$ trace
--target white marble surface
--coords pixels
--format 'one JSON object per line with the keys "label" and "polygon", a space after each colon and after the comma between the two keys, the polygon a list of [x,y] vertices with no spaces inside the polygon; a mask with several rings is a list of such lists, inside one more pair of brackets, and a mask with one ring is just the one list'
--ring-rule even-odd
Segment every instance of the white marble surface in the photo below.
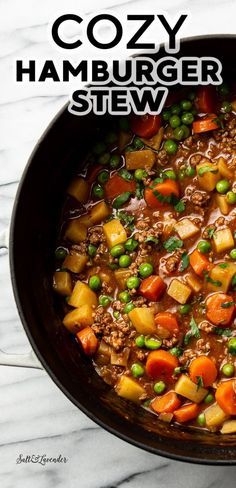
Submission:
{"label": "white marble surface", "polygon": [[[144,484],[150,488],[179,488],[190,485],[194,488],[223,487],[234,488],[236,467],[202,467],[170,461],[144,452],[127,444],[101,429],[75,408],[54,384],[44,371],[4,367],[0,367],[0,488],[49,488],[53,487],[80,488],[139,488]],[[235,23],[236,5],[235,0],[158,0],[138,0],[134,1],[116,0],[66,0],[0,0],[0,37],[1,41],[0,64],[0,219],[0,232],[8,226],[17,185],[29,155],[40,135],[52,118],[67,99],[69,88],[65,85],[18,85],[14,83],[14,58],[44,57],[55,58],[56,54],[47,37],[47,25],[57,13],[74,12],[91,12],[98,8],[109,8],[114,12],[130,12],[147,9],[157,12],[165,10],[174,16],[180,10],[189,11],[193,18],[185,25],[183,36],[210,33],[235,33]],[[1,251],[0,258],[0,347],[8,352],[24,353],[30,348],[21,325],[12,294],[7,255]],[[69,460],[64,464],[15,464],[19,455],[45,454],[49,457],[57,457],[60,453]],[[164,31],[156,29],[157,41],[165,39]],[[79,57],[93,56],[81,48]],[[119,50],[118,56],[123,57],[125,53]]]}

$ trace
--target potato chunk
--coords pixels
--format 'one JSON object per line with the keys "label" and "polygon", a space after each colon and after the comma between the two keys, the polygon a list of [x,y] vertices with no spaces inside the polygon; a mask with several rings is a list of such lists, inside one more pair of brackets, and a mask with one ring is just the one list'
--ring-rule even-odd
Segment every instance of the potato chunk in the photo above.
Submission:
{"label": "potato chunk", "polygon": [[82,203],[86,202],[88,199],[90,191],[90,187],[88,183],[84,178],[80,177],[76,177],[71,183],[68,188],[67,193],[72,196],[77,200]]}
{"label": "potato chunk", "polygon": [[78,280],[75,285],[72,294],[69,299],[68,304],[74,307],[81,307],[86,304],[92,307],[93,306],[97,306],[98,302],[96,294],[90,289],[88,285]]}
{"label": "potato chunk", "polygon": [[104,232],[109,248],[111,248],[116,245],[125,242],[127,239],[127,234],[125,229],[121,223],[119,219],[114,219],[103,225],[103,228]]}
{"label": "potato chunk", "polygon": [[230,206],[227,202],[226,195],[222,195],[218,194],[215,197],[216,203],[220,210],[223,215],[228,215],[231,209],[230,210]]}
{"label": "potato chunk", "polygon": [[[207,191],[213,191],[215,188],[218,181],[220,180],[221,176],[217,164],[213,164],[210,162],[204,162],[197,165],[197,174],[200,187]],[[203,171],[206,170],[208,171]]]}
{"label": "potato chunk", "polygon": [[226,421],[225,421],[220,431],[223,434],[227,434],[236,433],[236,420],[228,420]]}
{"label": "potato chunk", "polygon": [[71,311],[66,314],[63,320],[64,325],[71,333],[76,334],[80,329],[85,327],[90,326],[93,324],[93,311],[92,307],[87,304],[84,304],[84,305]]}
{"label": "potato chunk", "polygon": [[77,253],[73,253],[66,256],[65,260],[63,262],[62,267],[67,269],[74,273],[78,273],[82,272],[85,267],[88,260],[88,256]]}
{"label": "potato chunk", "polygon": [[87,228],[93,225],[93,222],[92,222],[90,214],[84,214],[76,220],[78,221],[78,222],[86,226]]}
{"label": "potato chunk", "polygon": [[157,329],[155,323],[153,310],[150,308],[143,308],[139,307],[141,308],[135,308],[128,313],[130,314],[128,314],[133,326],[134,326],[138,333],[146,335],[156,333]]}
{"label": "potato chunk", "polygon": [[214,430],[220,425],[224,422],[227,417],[225,413],[217,403],[215,403],[208,408],[204,411],[206,422],[206,426],[210,429]]}
{"label": "potato chunk", "polygon": [[192,292],[191,288],[179,280],[174,278],[171,282],[169,287],[167,291],[168,295],[170,296],[179,303],[181,304],[185,304],[188,300]]}
{"label": "potato chunk", "polygon": [[231,179],[234,177],[234,173],[233,172],[228,166],[226,160],[222,157],[220,157],[217,162],[219,171],[222,176],[227,179]]}
{"label": "potato chunk", "polygon": [[195,276],[191,274],[188,274],[185,278],[187,283],[192,289],[195,293],[197,293],[201,290],[202,286],[202,282]]}
{"label": "potato chunk", "polygon": [[53,282],[53,287],[55,291],[59,294],[63,296],[68,296],[71,294],[72,290],[72,282],[71,277],[69,273],[65,271],[58,271],[54,273]]}
{"label": "potato chunk", "polygon": [[[227,292],[230,286],[233,277],[236,272],[236,264],[232,263],[219,263],[213,267],[209,274],[210,279],[211,281],[207,283],[207,286],[209,290],[214,291],[220,291]],[[223,267],[220,266],[222,265]]]}
{"label": "potato chunk", "polygon": [[198,385],[191,380],[187,375],[182,374],[177,382],[175,386],[175,392],[180,395],[192,401],[192,402],[199,403],[204,399],[208,392],[208,390],[202,387],[198,387]]}
{"label": "potato chunk", "polygon": [[225,228],[217,231],[213,234],[213,242],[216,252],[219,253],[224,252],[234,247],[234,241],[232,233],[230,229],[229,228]]}
{"label": "potato chunk", "polygon": [[100,202],[91,208],[90,217],[92,224],[98,224],[105,220],[111,213],[111,210],[109,206],[108,206],[104,201]]}
{"label": "potato chunk", "polygon": [[81,242],[85,240],[86,240],[87,234],[87,227],[77,219],[72,219],[74,220],[70,220],[65,233],[65,237],[71,241],[75,243]]}
{"label": "potato chunk", "polygon": [[114,272],[116,280],[119,286],[119,288],[124,289],[126,288],[126,283],[127,279],[131,276],[131,271],[127,269],[117,269],[119,270],[115,270],[115,272]]}
{"label": "potato chunk", "polygon": [[145,389],[138,383],[134,380],[126,376],[121,376],[117,383],[116,387],[116,391],[118,395],[134,402],[137,403],[140,401],[140,397],[144,394],[145,394]]}
{"label": "potato chunk", "polygon": [[152,168],[155,162],[156,158],[155,154],[152,150],[148,149],[144,149],[146,150],[136,151],[126,152],[125,156],[126,164],[126,168],[129,170],[133,170],[141,168],[145,168],[150,169]]}
{"label": "potato chunk", "polygon": [[179,235],[180,238],[184,240],[189,238],[195,235],[199,232],[199,228],[189,219],[187,218],[185,218],[181,220],[176,224],[175,225],[175,229]]}

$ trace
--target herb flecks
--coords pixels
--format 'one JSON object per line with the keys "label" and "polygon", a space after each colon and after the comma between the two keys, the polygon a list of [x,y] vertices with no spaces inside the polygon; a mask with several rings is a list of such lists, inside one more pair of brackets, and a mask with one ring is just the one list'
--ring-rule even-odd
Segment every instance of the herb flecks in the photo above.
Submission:
{"label": "herb flecks", "polygon": [[222,284],[222,282],[218,280],[215,280],[210,277],[208,272],[204,271],[206,272],[203,272],[205,278],[207,282],[212,284],[213,285],[217,287],[220,287]]}
{"label": "herb flecks", "polygon": [[179,249],[182,247],[183,247],[183,241],[174,236],[173,236],[168,239],[168,240],[163,243],[163,247],[169,252],[173,252],[174,250]]}
{"label": "herb flecks", "polygon": [[201,336],[200,333],[198,326],[194,318],[192,316],[190,323],[190,329],[186,334],[184,338],[184,344],[187,345],[188,345],[191,338],[194,337],[197,339],[200,339]]}
{"label": "herb flecks", "polygon": [[179,272],[182,272],[188,267],[190,260],[188,255],[187,252],[184,252],[182,255],[180,266],[179,270],[181,271]]}

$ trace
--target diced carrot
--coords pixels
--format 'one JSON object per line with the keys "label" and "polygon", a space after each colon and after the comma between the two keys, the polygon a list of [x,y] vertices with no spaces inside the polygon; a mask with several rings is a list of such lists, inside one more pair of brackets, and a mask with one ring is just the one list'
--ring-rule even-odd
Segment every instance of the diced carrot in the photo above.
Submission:
{"label": "diced carrot", "polygon": [[[232,320],[235,311],[235,307],[234,302],[231,296],[223,293],[216,293],[208,297],[206,304],[206,313],[207,319],[215,325],[219,325],[221,327],[225,327],[229,325]],[[224,306],[225,303],[225,308]]]}
{"label": "diced carrot", "polygon": [[93,331],[90,327],[86,327],[79,331],[76,335],[76,336],[83,349],[84,353],[89,356],[94,354],[96,352],[98,345],[98,340]]}
{"label": "diced carrot", "polygon": [[117,174],[116,174],[110,178],[105,185],[105,190],[106,198],[108,199],[112,199],[116,197],[125,192],[131,192],[131,193],[135,192],[136,186],[135,180],[127,181],[123,178]]}
{"label": "diced carrot", "polygon": [[201,119],[194,121],[192,125],[193,133],[198,133],[207,132],[207,131],[219,129],[219,126],[214,120],[217,118],[215,114],[212,114],[212,115],[205,118],[205,117]]}
{"label": "diced carrot", "polygon": [[152,275],[147,278],[144,279],[141,284],[139,289],[139,293],[145,298],[146,298],[151,301],[158,301],[166,289],[166,285],[165,283],[159,276],[155,275]]}
{"label": "diced carrot", "polygon": [[[170,197],[172,195],[176,195],[174,196],[179,197],[180,191],[179,186],[177,182],[171,179],[167,179],[162,182],[156,184],[153,188],[149,187],[145,189],[144,196],[146,202],[149,207],[154,208],[163,208],[167,202],[166,203],[165,198],[162,202],[162,197]],[[160,194],[159,199],[158,198],[158,194],[159,196]]]}
{"label": "diced carrot", "polygon": [[153,351],[148,354],[146,365],[146,374],[154,379],[161,379],[170,380],[173,374],[174,370],[178,365],[178,359],[173,355],[170,352],[161,349]]}
{"label": "diced carrot", "polygon": [[91,166],[91,169],[88,174],[86,178],[86,181],[90,184],[92,184],[95,180],[98,174],[103,168],[103,166],[101,165],[94,165],[96,166]]}
{"label": "diced carrot", "polygon": [[236,415],[236,380],[232,379],[221,383],[217,388],[215,397],[217,402],[224,412],[229,415]]}
{"label": "diced carrot", "polygon": [[157,334],[162,338],[169,338],[173,336],[174,335],[178,335],[179,333],[179,328],[177,320],[175,314],[168,312],[159,312],[155,317],[155,323],[157,327]]}
{"label": "diced carrot", "polygon": [[197,417],[200,411],[200,409],[199,405],[195,403],[190,403],[192,404],[185,405],[180,408],[179,409],[174,411],[174,416],[176,421],[180,423],[183,423],[191,420]]}
{"label": "diced carrot", "polygon": [[205,387],[212,386],[212,385],[216,379],[217,375],[217,369],[214,362],[208,357],[206,356],[199,356],[191,362],[189,369],[189,371],[190,377],[193,382],[198,383],[199,377],[202,378],[204,388]]}
{"label": "diced carrot", "polygon": [[197,90],[196,96],[196,100],[195,102],[199,112],[206,113],[210,113],[214,112],[216,104],[216,89],[215,87],[211,85],[206,85],[208,86],[199,86]]}
{"label": "diced carrot", "polygon": [[155,398],[151,403],[151,407],[155,412],[159,414],[162,413],[171,413],[173,412],[180,407],[181,403],[181,402],[177,395],[174,391],[170,391],[165,394],[161,396]]}
{"label": "diced carrot", "polygon": [[132,115],[131,118],[131,128],[134,133],[141,137],[148,138],[150,138],[157,133],[161,126],[161,119],[160,115],[151,115],[147,114],[142,116],[136,115]]}
{"label": "diced carrot", "polygon": [[190,258],[190,264],[194,270],[197,275],[201,276],[203,275],[203,271],[209,271],[211,266],[211,264],[206,257],[202,254],[196,249],[191,253]]}

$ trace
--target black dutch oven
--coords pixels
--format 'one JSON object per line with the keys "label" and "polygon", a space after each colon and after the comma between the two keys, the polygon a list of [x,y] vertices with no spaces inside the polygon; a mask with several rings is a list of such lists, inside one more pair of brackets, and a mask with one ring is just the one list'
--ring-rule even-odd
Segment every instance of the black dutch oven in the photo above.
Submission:
{"label": "black dutch oven", "polygon": [[[85,358],[62,325],[59,312],[52,289],[52,278],[54,262],[54,251],[61,218],[61,211],[65,197],[65,190],[74,168],[82,165],[83,159],[99,127],[109,124],[107,117],[97,117],[91,114],[81,117],[72,116],[65,106],[52,122],[38,143],[29,161],[21,181],[16,199],[11,223],[10,240],[10,259],[12,282],[16,301],[22,322],[32,347],[46,371],[66,396],[82,411],[101,426],[122,439],[152,453],[178,460],[206,464],[227,464],[236,465],[236,435],[221,435],[214,433],[195,431],[159,422],[155,416],[117,396],[96,373],[90,361]],[[236,36],[207,36],[182,40],[179,56],[215,56],[223,63],[223,76],[236,79],[236,67],[232,60],[232,53],[236,47]],[[161,48],[158,57],[165,54]]]}

